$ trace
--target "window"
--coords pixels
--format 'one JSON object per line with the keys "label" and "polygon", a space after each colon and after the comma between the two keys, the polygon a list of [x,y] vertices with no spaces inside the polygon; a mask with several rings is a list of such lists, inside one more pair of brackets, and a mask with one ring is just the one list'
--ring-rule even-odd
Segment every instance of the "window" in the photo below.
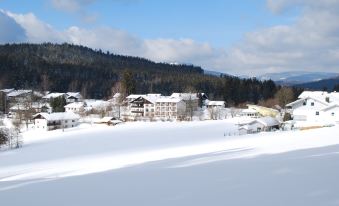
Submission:
{"label": "window", "polygon": [[333,116],[336,114],[333,112],[330,114]]}
{"label": "window", "polygon": [[303,104],[303,106],[306,106],[306,101],[304,101]]}
{"label": "window", "polygon": [[319,115],[319,112],[317,110],[316,115]]}
{"label": "window", "polygon": [[314,102],[311,102],[311,106],[314,106]]}
{"label": "window", "polygon": [[75,122],[75,120],[72,120],[72,122]]}

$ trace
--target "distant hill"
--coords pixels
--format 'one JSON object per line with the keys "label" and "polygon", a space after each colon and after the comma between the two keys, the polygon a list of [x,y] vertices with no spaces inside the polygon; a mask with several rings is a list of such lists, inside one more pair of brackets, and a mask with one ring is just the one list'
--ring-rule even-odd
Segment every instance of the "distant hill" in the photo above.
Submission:
{"label": "distant hill", "polygon": [[165,95],[169,95],[173,92],[204,92],[208,94],[211,99],[225,100],[231,104],[236,104],[244,102],[255,102],[273,97],[277,89],[275,83],[269,80],[261,82],[255,79],[241,79],[237,77],[221,74],[205,74],[201,67],[190,65],[160,63],[156,63],[143,58],[118,55],[91,49],[83,46],[78,46],[67,44],[56,44],[46,43],[44,44],[12,44],[0,45],[0,88],[26,88],[40,90],[45,90],[62,92],[71,91],[80,91],[86,98],[102,98],[109,97],[112,93],[112,88],[116,88],[117,83],[121,82],[126,89],[126,93],[160,93]]}
{"label": "distant hill", "polygon": [[295,71],[291,72],[271,73],[269,73],[256,77],[260,80],[265,80],[270,79],[274,81],[278,84],[285,85],[294,85],[311,82],[317,82],[326,79],[334,78],[339,75],[339,73],[321,72],[310,72],[298,71]]}
{"label": "distant hill", "polygon": [[331,91],[336,90],[335,88],[338,84],[339,86],[339,76],[335,77],[337,78],[326,79],[318,81],[305,83],[301,84],[299,84],[293,85],[296,87],[312,90],[324,90]]}

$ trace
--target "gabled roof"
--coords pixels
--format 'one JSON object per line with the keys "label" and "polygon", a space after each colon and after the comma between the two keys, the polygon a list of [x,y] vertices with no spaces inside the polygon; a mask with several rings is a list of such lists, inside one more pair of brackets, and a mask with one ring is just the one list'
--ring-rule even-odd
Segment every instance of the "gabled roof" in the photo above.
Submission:
{"label": "gabled roof", "polygon": [[52,108],[49,106],[51,105],[47,103],[43,104],[35,102],[33,102],[33,103],[29,105],[21,104],[17,104],[11,107],[10,106],[10,110],[26,110],[31,108],[34,109],[40,109],[45,107],[48,108]]}
{"label": "gabled roof", "polygon": [[34,119],[41,117],[49,121],[69,120],[73,120],[80,119],[80,116],[72,112],[62,112],[58,113],[39,113],[33,116],[33,120]]}
{"label": "gabled roof", "polygon": [[53,92],[54,93],[50,93],[46,95],[43,97],[41,98],[46,99],[55,98],[60,97],[65,95],[65,93],[61,93]]}
{"label": "gabled roof", "polygon": [[13,88],[9,89],[4,89],[0,90],[0,91],[5,93],[9,93],[15,90],[16,89]]}
{"label": "gabled roof", "polygon": [[258,111],[251,108],[249,108],[241,110],[242,113],[260,113]]}
{"label": "gabled roof", "polygon": [[85,109],[87,110],[96,109],[103,109],[111,104],[110,102],[102,100],[91,99],[87,99],[85,100],[84,101],[85,105]]}
{"label": "gabled roof", "polygon": [[280,122],[275,118],[267,116],[268,117],[264,117],[260,118],[254,120],[254,122],[257,122],[262,124],[267,127],[274,126],[276,126],[280,124]]}
{"label": "gabled roof", "polygon": [[130,102],[131,103],[139,101],[139,100],[143,99],[149,102],[150,103],[154,104],[158,98],[159,97],[153,96],[141,96],[137,98]]}
{"label": "gabled roof", "polygon": [[313,97],[317,98],[322,97],[326,97],[329,93],[325,91],[304,91],[297,97],[300,99],[308,97]]}
{"label": "gabled roof", "polygon": [[191,100],[196,100],[200,98],[197,97],[197,93],[173,93],[170,97],[176,98],[180,98],[184,100],[184,101]]}
{"label": "gabled roof", "polygon": [[225,104],[225,102],[223,101],[209,101],[207,105],[210,106],[224,106]]}
{"label": "gabled roof", "polygon": [[158,103],[179,103],[177,102],[184,101],[180,98],[166,97],[165,97],[164,98],[160,98],[155,101]]}
{"label": "gabled roof", "polygon": [[66,94],[68,99],[69,98],[73,97],[74,98],[78,98],[78,99],[83,97],[81,96],[80,92],[68,92]]}
{"label": "gabled roof", "polygon": [[307,99],[313,99],[313,100],[318,102],[326,106],[327,106],[330,104],[325,101],[323,101],[317,98],[308,96],[309,97],[307,97],[300,99],[297,100],[286,105],[287,106],[292,106],[298,103],[305,101]]}
{"label": "gabled roof", "polygon": [[32,92],[32,90],[15,90],[7,94],[8,97],[14,97],[19,96],[24,94],[28,94]]}
{"label": "gabled roof", "polygon": [[144,94],[132,94],[128,96],[127,95],[126,99],[135,99],[141,96],[147,96]]}

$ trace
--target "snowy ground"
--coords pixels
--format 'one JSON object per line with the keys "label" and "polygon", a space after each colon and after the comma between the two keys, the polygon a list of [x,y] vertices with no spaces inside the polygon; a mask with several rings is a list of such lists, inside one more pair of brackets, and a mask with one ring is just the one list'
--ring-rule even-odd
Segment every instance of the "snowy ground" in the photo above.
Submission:
{"label": "snowy ground", "polygon": [[188,122],[180,123],[132,123],[111,127],[100,126],[63,131],[43,132],[32,131],[24,133],[25,143],[24,148],[0,153],[0,195],[1,205],[50,205],[54,206],[67,205],[197,205],[339,205],[339,126],[306,131],[278,132],[239,136],[224,136],[236,132],[237,128],[234,124],[235,120],[225,120],[221,121]]}

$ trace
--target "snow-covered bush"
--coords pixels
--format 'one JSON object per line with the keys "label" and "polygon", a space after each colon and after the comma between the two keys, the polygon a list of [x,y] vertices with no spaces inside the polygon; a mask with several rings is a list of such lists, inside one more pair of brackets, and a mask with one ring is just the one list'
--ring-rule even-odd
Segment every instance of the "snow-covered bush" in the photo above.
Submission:
{"label": "snow-covered bush", "polygon": [[21,134],[16,130],[15,129],[11,129],[4,127],[0,127],[0,148],[2,148],[6,147],[10,149],[14,148],[18,148],[22,146],[23,143]]}

